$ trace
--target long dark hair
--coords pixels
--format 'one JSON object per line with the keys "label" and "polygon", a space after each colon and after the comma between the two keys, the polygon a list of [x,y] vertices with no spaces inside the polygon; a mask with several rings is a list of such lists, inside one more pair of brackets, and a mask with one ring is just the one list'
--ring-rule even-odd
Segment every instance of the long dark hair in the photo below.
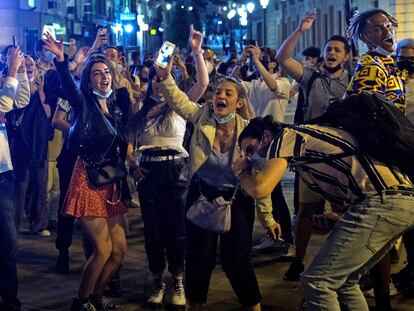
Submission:
{"label": "long dark hair", "polygon": [[240,134],[238,140],[238,144],[241,145],[241,143],[244,139],[249,138],[257,139],[258,141],[262,140],[265,130],[270,131],[273,135],[275,137],[279,136],[282,132],[284,128],[288,127],[288,124],[281,123],[273,120],[273,115],[268,115],[264,117],[256,117],[251,119],[249,123]]}
{"label": "long dark hair", "polygon": [[[143,106],[139,112],[138,112],[129,120],[128,129],[130,133],[134,133],[137,135],[144,131],[147,121],[147,115],[149,111],[156,103],[151,97],[153,93],[152,82],[156,77],[156,72],[152,66],[149,71],[147,87],[145,98],[143,101]],[[160,117],[159,121],[157,125],[158,126],[163,123],[164,120],[171,114],[173,110],[169,105],[165,105],[164,109],[160,113]]]}
{"label": "long dark hair", "polygon": [[104,54],[100,53],[92,53],[86,61],[83,67],[81,75],[80,84],[80,89],[84,95],[93,96],[92,90],[90,86],[90,77],[93,65],[98,64],[96,63],[101,63],[105,64],[108,68],[110,72],[112,79],[111,88],[113,92],[109,98],[108,97],[108,102],[112,102],[115,101],[115,91],[118,87],[117,86],[117,80],[115,70],[112,64],[108,58]]}

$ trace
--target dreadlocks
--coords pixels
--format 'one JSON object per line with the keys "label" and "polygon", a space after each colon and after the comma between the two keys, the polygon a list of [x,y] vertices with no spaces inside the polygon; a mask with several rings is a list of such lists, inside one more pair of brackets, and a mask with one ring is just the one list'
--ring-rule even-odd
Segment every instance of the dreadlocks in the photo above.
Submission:
{"label": "dreadlocks", "polygon": [[358,39],[362,39],[364,32],[367,20],[372,16],[382,13],[388,18],[391,23],[393,27],[397,27],[398,23],[397,19],[384,10],[375,8],[376,9],[370,9],[363,12],[356,11],[354,15],[351,18],[349,22],[349,26],[346,33],[349,41],[355,45],[355,47],[358,47]]}

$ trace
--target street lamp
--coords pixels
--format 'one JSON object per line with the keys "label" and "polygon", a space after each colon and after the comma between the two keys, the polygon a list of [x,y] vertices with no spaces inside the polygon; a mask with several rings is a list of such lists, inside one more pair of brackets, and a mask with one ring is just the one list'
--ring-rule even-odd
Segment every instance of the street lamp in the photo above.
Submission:
{"label": "street lamp", "polygon": [[233,31],[232,26],[232,22],[233,16],[234,18],[237,13],[236,14],[236,10],[232,9],[227,13],[227,17],[229,21],[230,35],[230,48],[234,47],[233,35],[232,33]]}
{"label": "street lamp", "polygon": [[243,48],[243,26],[247,26],[247,14],[246,7],[244,4],[237,9],[238,16],[239,14],[240,30],[240,53],[242,52]]}
{"label": "street lamp", "polygon": [[251,41],[252,39],[252,34],[253,36],[252,30],[253,18],[252,14],[255,8],[255,4],[253,2],[249,2],[248,4],[247,2],[246,8],[249,14],[249,32],[248,36]]}
{"label": "street lamp", "polygon": [[263,24],[264,28],[263,35],[264,36],[263,41],[263,45],[266,46],[267,42],[267,34],[266,15],[267,7],[269,3],[269,0],[260,0],[260,3],[262,7],[263,11]]}
{"label": "street lamp", "polygon": [[172,6],[170,3],[167,3],[166,6],[166,10],[169,11],[171,10]]}

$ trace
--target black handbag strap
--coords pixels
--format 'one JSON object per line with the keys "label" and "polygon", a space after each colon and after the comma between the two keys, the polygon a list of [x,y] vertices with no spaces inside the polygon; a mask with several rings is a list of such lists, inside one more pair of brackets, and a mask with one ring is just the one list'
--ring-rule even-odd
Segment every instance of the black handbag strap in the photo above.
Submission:
{"label": "black handbag strap", "polygon": [[[234,188],[232,195],[229,201],[228,202],[229,205],[231,205],[235,199],[240,186],[240,185],[239,181]],[[200,179],[199,177],[196,177],[200,195],[204,195],[203,193],[201,184]]]}

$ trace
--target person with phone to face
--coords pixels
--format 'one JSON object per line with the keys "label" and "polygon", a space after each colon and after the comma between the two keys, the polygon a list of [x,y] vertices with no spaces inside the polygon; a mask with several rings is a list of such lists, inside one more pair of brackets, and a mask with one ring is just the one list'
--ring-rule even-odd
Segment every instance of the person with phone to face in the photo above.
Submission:
{"label": "person with phone to face", "polygon": [[10,153],[8,137],[5,124],[5,114],[15,108],[22,108],[29,104],[30,91],[24,64],[24,56],[19,47],[11,49],[7,56],[8,73],[0,90],[0,199],[0,263],[0,293],[2,300],[1,309],[16,311],[20,310],[21,303],[17,297],[18,289],[18,282],[16,262],[17,250],[17,234],[14,219],[14,202],[13,193],[15,185],[12,162]]}

